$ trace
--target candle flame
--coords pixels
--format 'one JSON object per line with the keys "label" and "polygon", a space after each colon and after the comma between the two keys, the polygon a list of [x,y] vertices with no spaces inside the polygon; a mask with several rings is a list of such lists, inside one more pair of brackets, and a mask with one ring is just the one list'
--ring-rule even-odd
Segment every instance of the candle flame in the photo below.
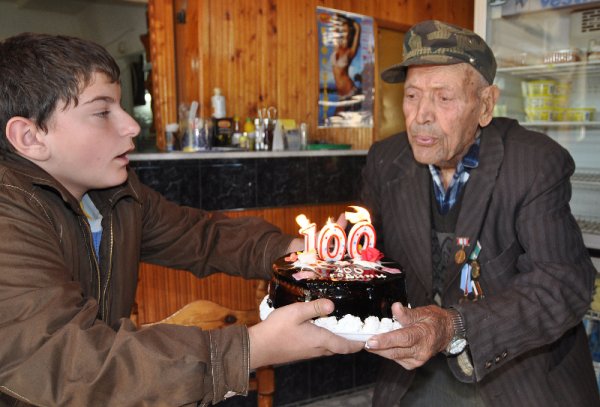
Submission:
{"label": "candle flame", "polygon": [[345,214],[346,219],[350,222],[354,224],[355,224],[361,221],[367,221],[367,223],[371,223],[371,220],[369,212],[364,208],[357,206],[351,206],[349,207],[355,210],[355,212],[350,212],[346,211]]}
{"label": "candle flame", "polygon": [[297,216],[296,217],[295,219],[297,223],[301,228],[305,228],[309,226],[310,225],[310,221],[309,220],[306,216],[305,214],[301,214]]}

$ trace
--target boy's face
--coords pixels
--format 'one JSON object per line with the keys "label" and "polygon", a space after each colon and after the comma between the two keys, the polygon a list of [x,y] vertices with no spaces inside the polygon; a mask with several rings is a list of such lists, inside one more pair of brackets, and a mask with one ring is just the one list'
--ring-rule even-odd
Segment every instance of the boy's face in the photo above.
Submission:
{"label": "boy's face", "polygon": [[50,151],[49,158],[40,165],[52,175],[79,200],[89,190],[111,187],[123,183],[127,177],[126,167],[129,162],[127,154],[134,149],[133,138],[138,135],[140,128],[136,121],[120,107],[121,90],[119,83],[111,83],[104,74],[95,73],[91,83],[79,96],[78,106],[72,104],[63,109],[59,103],[48,124],[48,132],[43,136]]}

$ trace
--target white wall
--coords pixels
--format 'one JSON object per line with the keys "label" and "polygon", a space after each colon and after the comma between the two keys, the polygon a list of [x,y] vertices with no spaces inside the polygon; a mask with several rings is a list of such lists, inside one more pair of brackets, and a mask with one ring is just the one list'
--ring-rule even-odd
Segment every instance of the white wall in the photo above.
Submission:
{"label": "white wall", "polygon": [[[62,2],[72,7],[53,7],[55,0],[39,0],[27,1],[0,0],[0,40],[25,31],[75,36],[94,41],[106,47],[116,60],[122,71],[122,82],[123,106],[129,113],[133,112],[130,74],[129,67],[130,62],[145,52],[139,36],[147,32],[145,4],[115,3],[106,4],[72,0],[68,3]],[[49,7],[43,7],[46,1]],[[16,4],[25,4],[21,8]]]}

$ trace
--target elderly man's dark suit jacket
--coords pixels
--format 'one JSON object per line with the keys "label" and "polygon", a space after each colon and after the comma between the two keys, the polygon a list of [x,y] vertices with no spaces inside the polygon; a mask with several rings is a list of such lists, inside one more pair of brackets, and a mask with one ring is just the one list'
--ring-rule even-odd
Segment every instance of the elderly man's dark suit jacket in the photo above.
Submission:
{"label": "elderly man's dark suit jacket", "polygon": [[[481,133],[480,165],[472,171],[465,190],[454,235],[469,238],[468,256],[478,240],[481,244],[481,286],[487,298],[476,302],[459,302],[460,267],[451,261],[442,298],[443,306],[456,305],[466,319],[469,348],[473,369],[472,374],[465,374],[457,358],[448,359],[451,368],[458,380],[475,383],[488,406],[596,406],[600,404],[590,353],[581,320],[591,301],[596,273],[585,248],[580,231],[570,211],[571,188],[569,179],[574,170],[574,163],[568,152],[547,136],[526,130],[512,119],[495,119]],[[398,260],[406,272],[409,299],[413,307],[432,304],[431,197],[431,180],[427,166],[415,163],[406,135],[402,133],[375,144],[370,151],[364,171],[362,200],[371,212],[378,235],[378,245],[386,256]],[[410,384],[413,374],[394,362],[385,359],[375,392],[373,406],[388,407],[397,403]]]}

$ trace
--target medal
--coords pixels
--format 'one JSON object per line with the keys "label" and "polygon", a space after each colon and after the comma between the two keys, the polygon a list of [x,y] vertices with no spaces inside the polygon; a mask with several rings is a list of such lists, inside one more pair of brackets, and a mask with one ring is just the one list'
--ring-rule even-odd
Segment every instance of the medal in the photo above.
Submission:
{"label": "medal", "polygon": [[469,242],[469,238],[460,237],[456,239],[456,243],[459,248],[455,254],[454,259],[457,265],[463,264],[461,271],[460,289],[463,295],[459,302],[464,301],[476,301],[484,298],[483,290],[478,280],[481,275],[481,266],[478,259],[481,249],[481,245],[479,240],[471,252],[467,261],[465,247],[470,246]]}
{"label": "medal", "polygon": [[455,263],[459,265],[465,262],[466,258],[466,254],[465,249],[466,246],[469,246],[469,238],[465,237],[457,237],[456,242],[457,246],[460,246],[460,248],[455,254]]}
{"label": "medal", "polygon": [[471,263],[472,275],[473,279],[478,279],[480,275],[480,266],[478,261],[474,260]]}
{"label": "medal", "polygon": [[455,260],[456,264],[461,264],[465,262],[466,258],[466,254],[463,248],[462,248],[456,252],[455,256]]}

